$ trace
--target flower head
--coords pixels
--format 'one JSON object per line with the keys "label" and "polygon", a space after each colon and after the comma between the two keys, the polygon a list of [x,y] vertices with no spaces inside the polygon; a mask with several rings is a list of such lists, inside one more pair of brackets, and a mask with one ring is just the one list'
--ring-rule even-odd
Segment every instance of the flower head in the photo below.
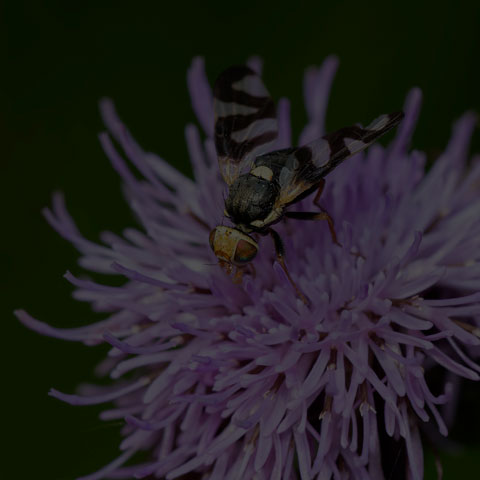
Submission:
{"label": "flower head", "polygon": [[[476,119],[466,113],[455,125],[447,148],[426,174],[424,153],[407,149],[419,112],[421,93],[412,89],[404,106],[406,116],[388,149],[377,145],[347,161],[327,178],[323,202],[335,222],[341,246],[333,244],[325,223],[284,220],[276,228],[285,242],[287,263],[294,281],[311,301],[308,306],[299,299],[275,258],[272,242],[265,237],[251,272],[235,283],[217,264],[208,242],[209,231],[222,220],[225,186],[219,175],[213,139],[212,96],[201,59],[195,59],[187,75],[194,110],[204,133],[188,124],[185,134],[196,181],[185,177],[157,155],[142,150],[119,119],[110,100],[101,102],[101,111],[109,132],[100,135],[101,145],[124,183],[126,196],[142,227],[125,229],[122,237],[106,232],[98,245],[83,237],[68,214],[61,195],[55,195],[52,209],[44,212],[49,223],[81,252],[80,265],[87,270],[123,276],[126,283],[116,288],[68,274],[64,275],[76,288],[75,295],[106,315],[102,322],[66,331],[39,322],[23,311],[16,312],[22,323],[43,334],[93,345],[107,341],[113,347],[99,371],[113,379],[110,387],[90,387],[78,396],[51,390],[51,395],[74,405],[114,402],[113,408],[103,411],[102,419],[125,419],[120,457],[84,479],[162,477],[172,479],[187,474],[207,474],[208,479],[383,478],[379,431],[405,443],[411,479],[423,478],[423,459],[418,425],[433,416],[442,435],[448,433],[437,407],[448,400],[450,389],[435,397],[430,390],[424,375],[427,363],[439,365],[455,375],[478,381],[480,368],[465,352],[479,343],[480,295],[480,160],[477,156],[467,168],[468,144]],[[305,104],[310,121],[300,136],[300,145],[324,134],[324,120],[329,88],[338,64],[336,58],[328,58],[320,69],[310,68],[305,75]],[[288,100],[281,99],[278,106],[279,148],[291,146]],[[150,452],[149,462],[129,465],[128,459],[141,450]],[[292,207],[301,211],[316,209],[309,197]],[[250,66],[259,72],[261,63],[253,59]],[[122,157],[113,141],[124,151]]]}

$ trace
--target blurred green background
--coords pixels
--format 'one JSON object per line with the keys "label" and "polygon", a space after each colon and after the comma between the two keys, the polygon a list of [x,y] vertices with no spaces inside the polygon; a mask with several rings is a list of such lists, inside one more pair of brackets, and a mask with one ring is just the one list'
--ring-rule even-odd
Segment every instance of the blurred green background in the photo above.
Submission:
{"label": "blurred green background", "polygon": [[[41,337],[18,324],[11,313],[14,308],[26,308],[33,316],[59,327],[83,325],[99,318],[87,306],[71,300],[71,286],[61,277],[67,268],[79,274],[76,251],[49,228],[40,213],[56,189],[65,192],[68,206],[84,235],[96,241],[101,230],[119,231],[135,222],[121,196],[119,180],[101,150],[96,135],[103,129],[97,109],[98,98],[110,95],[135,137],[146,149],[155,151],[186,173],[190,173],[183,133],[185,124],[194,120],[186,87],[185,74],[193,55],[204,55],[210,80],[226,67],[257,53],[264,58],[264,79],[274,98],[287,95],[291,100],[295,136],[306,120],[302,102],[302,71],[311,64],[320,64],[327,54],[338,54],[341,62],[329,104],[327,128],[331,130],[357,121],[366,122],[381,113],[399,109],[409,88],[416,85],[424,91],[424,105],[413,144],[434,158],[447,143],[452,122],[467,109],[480,110],[480,2],[442,1],[429,2],[340,1],[290,2],[285,9],[277,2],[128,2],[83,2],[76,8],[71,2],[19,1],[2,2],[1,28],[2,78],[0,117],[2,149],[2,201],[5,230],[2,236],[2,289],[4,293],[3,378],[2,398],[8,452],[0,470],[3,478],[68,480],[96,469],[117,455],[120,422],[101,423],[97,418],[100,407],[71,407],[47,396],[50,386],[71,393],[79,382],[93,380],[93,369],[106,350]],[[480,468],[480,444],[473,441],[464,453],[444,456],[445,478],[463,478]],[[432,457],[427,456],[427,478],[435,478]],[[478,131],[472,149],[480,152]]]}

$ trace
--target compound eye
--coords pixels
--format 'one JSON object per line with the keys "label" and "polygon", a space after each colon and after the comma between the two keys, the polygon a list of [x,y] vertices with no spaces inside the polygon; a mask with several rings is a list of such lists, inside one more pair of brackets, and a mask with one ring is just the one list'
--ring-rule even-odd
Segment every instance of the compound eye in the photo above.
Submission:
{"label": "compound eye", "polygon": [[212,250],[214,250],[214,241],[216,233],[216,228],[210,232],[209,239],[209,243]]}
{"label": "compound eye", "polygon": [[254,259],[257,253],[257,247],[251,243],[250,243],[242,239],[238,241],[235,253],[234,260],[236,264],[242,264],[247,263]]}

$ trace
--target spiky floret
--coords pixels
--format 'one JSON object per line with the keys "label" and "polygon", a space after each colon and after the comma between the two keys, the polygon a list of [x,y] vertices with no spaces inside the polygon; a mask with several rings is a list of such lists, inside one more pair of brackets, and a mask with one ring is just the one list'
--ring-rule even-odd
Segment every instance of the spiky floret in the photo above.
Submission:
{"label": "spiky floret", "polygon": [[[65,274],[75,288],[76,299],[90,302],[95,310],[106,313],[103,322],[64,331],[40,322],[21,310],[16,314],[24,324],[42,334],[92,345],[107,342],[113,347],[99,371],[113,379],[110,387],[91,387],[75,396],[52,390],[50,395],[75,405],[113,402],[113,407],[101,413],[102,419],[125,419],[120,458],[82,480],[153,476],[172,479],[191,472],[208,473],[208,479],[285,478],[383,478],[379,430],[405,442],[411,478],[423,478],[423,460],[418,425],[433,416],[442,435],[448,433],[437,407],[449,400],[449,386],[439,397],[432,394],[425,379],[426,362],[442,366],[454,375],[478,381],[479,366],[465,353],[470,346],[479,346],[480,290],[480,160],[476,156],[467,168],[468,143],[475,123],[473,114],[466,114],[455,124],[449,144],[427,174],[424,169],[425,155],[418,151],[409,152],[408,145],[418,116],[421,93],[412,89],[404,106],[406,117],[389,147],[374,146],[364,155],[357,155],[329,176],[322,201],[335,220],[342,248],[332,244],[325,224],[285,221],[277,226],[286,244],[288,264],[296,283],[312,301],[308,307],[298,299],[280,266],[274,262],[273,248],[263,247],[255,260],[255,275],[245,275],[240,285],[229,280],[221,269],[211,265],[215,260],[208,244],[208,233],[223,215],[224,186],[219,176],[213,140],[212,98],[202,59],[195,59],[187,75],[193,106],[205,136],[192,124],[184,131],[196,181],[187,178],[158,156],[142,150],[118,118],[110,101],[102,100],[101,111],[109,132],[99,135],[102,146],[124,183],[126,196],[142,227],[126,229],[121,237],[105,231],[99,244],[84,239],[67,212],[61,195],[57,194],[45,215],[52,226],[81,252],[80,265],[90,271],[124,276],[126,283],[116,288]],[[320,69],[307,69],[304,85],[309,122],[300,136],[300,144],[322,135],[329,89],[338,61],[330,56]],[[288,100],[281,99],[278,108],[279,131],[278,148],[291,146]],[[128,458],[143,450],[152,452],[148,463],[128,466]],[[111,140],[115,140],[144,179],[138,180]],[[297,206],[300,211],[314,209],[308,197]],[[250,66],[259,71],[262,64],[254,58]]]}

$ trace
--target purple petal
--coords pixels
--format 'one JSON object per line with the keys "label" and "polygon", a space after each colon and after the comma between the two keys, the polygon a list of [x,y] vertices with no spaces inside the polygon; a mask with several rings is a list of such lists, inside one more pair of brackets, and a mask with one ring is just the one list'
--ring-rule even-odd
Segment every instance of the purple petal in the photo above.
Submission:
{"label": "purple petal", "polygon": [[86,476],[78,477],[77,480],[100,480],[104,478],[115,471],[119,467],[122,465],[131,457],[136,453],[136,449],[132,448],[124,452],[118,457],[110,463],[106,465],[95,473]]}
{"label": "purple petal", "polygon": [[150,379],[148,377],[144,377],[124,387],[102,395],[83,397],[76,395],[65,394],[54,389],[50,389],[49,395],[72,405],[93,405],[112,401],[144,387],[150,383]]}
{"label": "purple petal", "polygon": [[15,310],[14,313],[20,322],[30,329],[35,331],[40,334],[55,338],[72,341],[82,341],[101,340],[103,333],[98,323],[96,324],[83,327],[68,329],[59,329],[51,326],[43,322],[41,322],[32,317],[25,310]]}
{"label": "purple petal", "polygon": [[404,108],[405,116],[402,122],[398,128],[397,134],[393,142],[390,153],[393,158],[406,152],[417,122],[420,111],[422,99],[422,91],[418,88],[413,88],[408,94],[404,104]]}
{"label": "purple petal", "polygon": [[326,112],[331,84],[335,75],[338,65],[338,59],[334,56],[330,56],[325,59],[320,69],[312,67],[306,71],[304,82],[304,89],[305,105],[309,118],[310,122],[302,133],[299,140],[299,144],[302,145],[322,136],[325,132],[324,125]]}
{"label": "purple petal", "polygon": [[187,78],[187,83],[191,98],[194,111],[203,129],[208,136],[213,137],[213,124],[214,120],[213,105],[213,96],[205,71],[204,59],[201,57],[195,57],[188,71]]}

